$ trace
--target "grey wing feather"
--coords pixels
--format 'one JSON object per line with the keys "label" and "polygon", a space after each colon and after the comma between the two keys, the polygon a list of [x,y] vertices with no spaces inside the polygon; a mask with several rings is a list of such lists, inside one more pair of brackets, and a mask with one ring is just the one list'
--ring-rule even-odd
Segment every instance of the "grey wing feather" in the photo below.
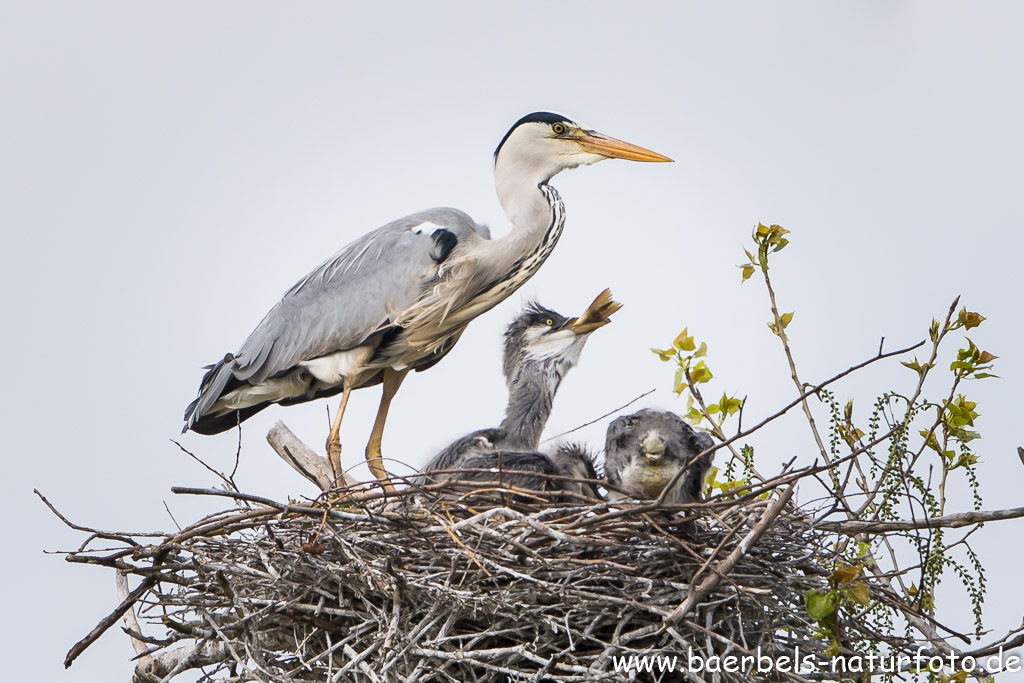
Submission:
{"label": "grey wing feather", "polygon": [[[704,454],[692,463],[677,486],[676,494],[679,502],[696,502],[701,500],[704,486],[704,481],[712,465],[714,452]],[[688,455],[688,460],[714,446],[714,441],[709,434],[691,430],[692,436],[690,443],[693,452]]]}
{"label": "grey wing feather", "polygon": [[[432,458],[421,470],[425,474],[436,471],[448,470],[463,466],[461,462],[472,452],[493,449],[496,438],[495,431],[491,429],[481,429],[461,437],[447,446]],[[442,478],[450,478],[451,475],[443,475]]]}
{"label": "grey wing feather", "polygon": [[611,421],[606,433],[605,464],[604,469],[606,478],[612,485],[621,485],[620,471],[629,462],[629,456],[623,452],[620,443],[620,438],[631,424],[627,418],[631,416],[624,416]]}
{"label": "grey wing feather", "polygon": [[232,375],[239,380],[255,384],[292,368],[299,362],[357,346],[383,329],[392,315],[414,303],[437,273],[436,244],[431,233],[437,229],[449,230],[459,242],[489,239],[488,229],[476,223],[465,213],[452,208],[436,208],[410,215],[372,231],[350,244],[294,285],[264,318],[242,345],[232,361],[215,369],[204,383],[196,403],[190,407],[193,416],[203,415],[217,400]]}

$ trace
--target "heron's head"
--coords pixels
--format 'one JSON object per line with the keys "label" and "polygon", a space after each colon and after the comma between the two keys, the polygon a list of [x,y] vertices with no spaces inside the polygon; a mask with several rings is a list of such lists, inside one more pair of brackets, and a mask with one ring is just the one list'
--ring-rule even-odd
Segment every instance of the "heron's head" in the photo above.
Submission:
{"label": "heron's head", "polygon": [[513,125],[502,140],[494,153],[495,173],[501,195],[502,185],[513,183],[533,187],[546,182],[560,171],[594,163],[611,158],[648,162],[668,162],[673,160],[647,149],[601,134],[559,114],[547,112],[535,112],[522,118]]}
{"label": "heron's head", "polygon": [[658,497],[670,482],[679,476],[667,499],[671,502],[692,502],[700,500],[702,487],[713,460],[713,441],[709,435],[695,430],[674,412],[644,409],[633,414],[617,418],[609,425],[605,447],[605,473],[609,481],[634,498],[646,499]]}
{"label": "heron's head", "polygon": [[[596,469],[594,456],[582,445],[573,443],[560,444],[553,454],[549,456],[557,474],[579,480],[596,480],[600,478]],[[566,490],[596,498],[601,498],[597,484],[590,482],[561,482],[562,487]]]}
{"label": "heron's head", "polygon": [[609,316],[621,308],[620,304],[611,299],[610,290],[605,289],[581,316],[573,318],[568,318],[535,302],[530,304],[510,323],[505,332],[504,353],[504,371],[507,383],[511,386],[524,370],[539,370],[560,378],[570,368],[576,365],[583,347],[592,332],[609,323]]}
{"label": "heron's head", "polygon": [[606,450],[610,449],[619,452],[625,461],[634,461],[638,466],[661,467],[672,465],[678,468],[684,466],[691,457],[703,450],[692,443],[699,435],[675,413],[650,409],[645,409],[633,414],[617,418],[610,425],[607,434]]}

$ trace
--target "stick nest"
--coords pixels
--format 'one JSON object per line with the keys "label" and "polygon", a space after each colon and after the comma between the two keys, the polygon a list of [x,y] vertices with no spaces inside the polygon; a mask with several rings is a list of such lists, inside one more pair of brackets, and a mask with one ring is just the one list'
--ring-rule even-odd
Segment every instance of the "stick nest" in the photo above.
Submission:
{"label": "stick nest", "polygon": [[[136,643],[146,642],[135,675],[137,683],[170,680],[182,671],[203,667],[204,681],[568,681],[623,680],[612,659],[634,655],[723,656],[755,653],[820,652],[823,647],[802,603],[805,592],[826,585],[824,568],[835,559],[803,513],[788,505],[713,590],[681,618],[672,614],[692,589],[748,536],[772,501],[755,497],[740,503],[703,507],[693,505],[522,503],[518,497],[468,499],[444,490],[404,501],[288,505],[233,493],[243,505],[211,516],[159,542],[147,544],[102,531],[97,535],[126,542],[124,549],[71,553],[70,560],[109,565],[144,581],[125,601],[137,603],[142,618],[166,633],[160,640],[126,628]],[[750,674],[721,673],[718,681],[750,681]],[[696,527],[683,516],[700,511],[703,517]]]}

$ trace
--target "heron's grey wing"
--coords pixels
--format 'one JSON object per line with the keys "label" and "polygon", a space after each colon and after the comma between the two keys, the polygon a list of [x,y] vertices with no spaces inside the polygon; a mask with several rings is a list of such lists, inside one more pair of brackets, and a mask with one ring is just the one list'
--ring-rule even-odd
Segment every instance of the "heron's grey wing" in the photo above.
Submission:
{"label": "heron's grey wing", "polygon": [[628,442],[635,419],[633,415],[618,417],[609,424],[606,435],[604,470],[605,476],[609,483],[618,486],[622,486],[621,473],[631,460],[631,456],[628,450]]}
{"label": "heron's grey wing", "polygon": [[[459,438],[444,448],[437,454],[421,469],[424,474],[439,471],[456,469],[466,466],[462,464],[469,454],[478,451],[492,449],[494,443],[505,437],[504,433],[496,429],[481,429]],[[451,478],[451,474],[445,474],[441,478]]]}
{"label": "heron's grey wing", "polygon": [[253,332],[236,355],[234,373],[240,379],[255,383],[292,367],[299,362],[360,345],[386,325],[392,315],[407,308],[420,297],[425,287],[437,274],[438,268],[460,241],[486,238],[488,233],[464,213],[453,209],[433,209],[402,218],[372,232],[351,244],[293,286]]}
{"label": "heron's grey wing", "polygon": [[[677,486],[679,502],[696,502],[701,500],[705,479],[712,466],[714,452],[709,452],[692,462]],[[692,451],[687,456],[688,461],[714,446],[714,441],[709,434],[690,429],[691,435],[689,444]]]}
{"label": "heron's grey wing", "polygon": [[358,346],[385,328],[392,314],[406,308],[417,300],[454,249],[490,237],[487,228],[477,224],[464,212],[448,208],[436,208],[402,218],[369,233],[350,244],[294,285],[264,318],[230,361],[218,367],[204,379],[198,400],[188,409],[187,422],[204,414],[218,399],[231,378],[254,384],[289,370],[300,362]]}
{"label": "heron's grey wing", "polygon": [[553,488],[552,481],[543,475],[561,474],[547,456],[539,452],[493,451],[471,451],[460,462],[459,466],[466,469],[479,470],[488,470],[484,472],[468,472],[462,475],[452,475],[461,481],[494,481],[500,479],[507,487],[532,490],[544,490]]}

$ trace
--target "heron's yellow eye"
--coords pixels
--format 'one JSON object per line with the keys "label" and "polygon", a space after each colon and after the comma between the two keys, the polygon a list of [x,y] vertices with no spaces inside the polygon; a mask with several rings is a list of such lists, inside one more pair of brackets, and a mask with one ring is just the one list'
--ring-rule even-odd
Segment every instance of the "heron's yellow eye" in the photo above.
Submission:
{"label": "heron's yellow eye", "polygon": [[567,129],[565,125],[561,123],[555,123],[552,127],[553,132],[557,135],[561,135],[565,133]]}
{"label": "heron's yellow eye", "polygon": [[552,326],[553,324],[553,320],[549,318],[548,317],[545,324],[548,326]]}

